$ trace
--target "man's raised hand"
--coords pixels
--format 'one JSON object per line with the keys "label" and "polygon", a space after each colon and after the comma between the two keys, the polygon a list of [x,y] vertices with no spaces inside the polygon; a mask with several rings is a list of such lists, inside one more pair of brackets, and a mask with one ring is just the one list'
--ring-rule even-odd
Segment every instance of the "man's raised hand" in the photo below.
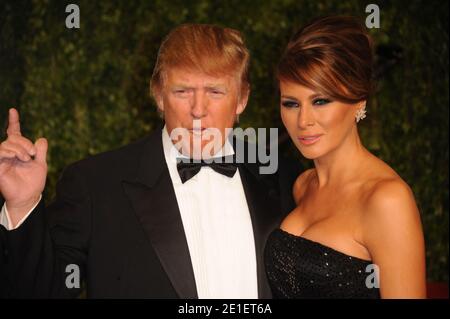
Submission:
{"label": "man's raised hand", "polygon": [[28,212],[37,202],[45,186],[47,171],[46,157],[48,146],[47,140],[43,138],[38,139],[34,144],[21,134],[19,115],[16,109],[13,108],[9,110],[9,115],[7,133],[7,139],[0,144],[0,192],[5,201],[11,222],[15,226]]}

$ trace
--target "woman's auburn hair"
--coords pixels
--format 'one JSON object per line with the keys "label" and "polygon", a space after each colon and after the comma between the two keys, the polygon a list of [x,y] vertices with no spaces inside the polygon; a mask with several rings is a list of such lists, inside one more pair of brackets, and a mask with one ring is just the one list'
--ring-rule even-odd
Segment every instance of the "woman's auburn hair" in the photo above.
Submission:
{"label": "woman's auburn hair", "polygon": [[297,83],[339,101],[346,103],[356,103],[368,99],[373,90],[373,47],[372,40],[365,28],[355,17],[347,16],[328,16],[315,19],[296,32],[289,42],[276,70],[277,80]]}

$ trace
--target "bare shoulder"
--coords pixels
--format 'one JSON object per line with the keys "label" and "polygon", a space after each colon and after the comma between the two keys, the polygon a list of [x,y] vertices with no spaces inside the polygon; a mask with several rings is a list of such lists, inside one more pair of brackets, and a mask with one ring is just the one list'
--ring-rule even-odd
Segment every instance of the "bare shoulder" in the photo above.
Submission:
{"label": "bare shoulder", "polygon": [[386,203],[392,200],[408,200],[412,199],[413,195],[412,191],[408,184],[399,177],[391,176],[393,177],[383,178],[377,181],[373,186],[372,190],[370,194],[369,199],[372,204],[382,203]]}
{"label": "bare shoulder", "polygon": [[296,203],[297,205],[299,201],[302,198],[304,193],[311,178],[315,173],[315,170],[316,169],[312,168],[305,171],[297,177],[297,178],[293,186],[293,196]]}
{"label": "bare shoulder", "polygon": [[381,273],[381,294],[383,298],[423,298],[425,294],[425,246],[422,225],[419,211],[416,204],[413,193],[409,185],[396,174],[391,174],[387,170],[385,175],[371,183],[365,201],[362,222],[362,243],[368,251],[374,264],[378,265]]}
{"label": "bare shoulder", "polygon": [[414,233],[420,234],[421,230],[420,214],[415,201],[413,193],[409,185],[400,178],[393,176],[394,177],[381,179],[374,183],[366,197],[365,203],[364,222],[364,231],[366,240],[371,241],[376,239],[379,243],[382,238],[389,239],[391,234]]}
{"label": "bare shoulder", "polygon": [[411,214],[417,212],[416,205],[413,193],[409,185],[400,178],[394,176],[389,178],[383,178],[375,182],[372,186],[366,198],[366,203],[367,213],[373,217],[386,214],[392,217],[399,214]]}
{"label": "bare shoulder", "polygon": [[364,178],[364,196],[362,197],[365,210],[368,214],[400,214],[404,212],[410,211],[410,209],[405,209],[416,205],[413,193],[410,187],[390,166],[380,159],[372,155],[368,162],[369,168],[365,169],[368,173]]}

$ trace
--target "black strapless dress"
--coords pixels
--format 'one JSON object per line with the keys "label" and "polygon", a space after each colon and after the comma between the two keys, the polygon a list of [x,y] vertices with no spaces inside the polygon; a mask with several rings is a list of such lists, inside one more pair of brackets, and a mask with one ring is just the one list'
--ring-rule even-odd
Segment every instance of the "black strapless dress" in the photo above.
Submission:
{"label": "black strapless dress", "polygon": [[369,261],[350,256],[314,241],[288,233],[280,229],[276,229],[270,235],[266,243],[265,252],[265,267],[274,298],[364,298],[373,299],[380,298],[379,289],[366,287],[366,279],[372,272],[366,272],[366,267],[373,263]]}

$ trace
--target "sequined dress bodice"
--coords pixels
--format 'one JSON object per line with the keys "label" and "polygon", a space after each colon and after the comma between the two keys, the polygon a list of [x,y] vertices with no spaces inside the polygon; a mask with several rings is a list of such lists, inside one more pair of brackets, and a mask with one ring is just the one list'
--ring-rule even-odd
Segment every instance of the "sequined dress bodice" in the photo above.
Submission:
{"label": "sequined dress bodice", "polygon": [[366,284],[366,279],[371,273],[371,267],[367,268],[372,262],[347,255],[314,241],[288,233],[280,229],[276,229],[270,235],[267,241],[265,251],[265,262],[266,270],[274,298],[380,298],[379,288],[369,288]]}

